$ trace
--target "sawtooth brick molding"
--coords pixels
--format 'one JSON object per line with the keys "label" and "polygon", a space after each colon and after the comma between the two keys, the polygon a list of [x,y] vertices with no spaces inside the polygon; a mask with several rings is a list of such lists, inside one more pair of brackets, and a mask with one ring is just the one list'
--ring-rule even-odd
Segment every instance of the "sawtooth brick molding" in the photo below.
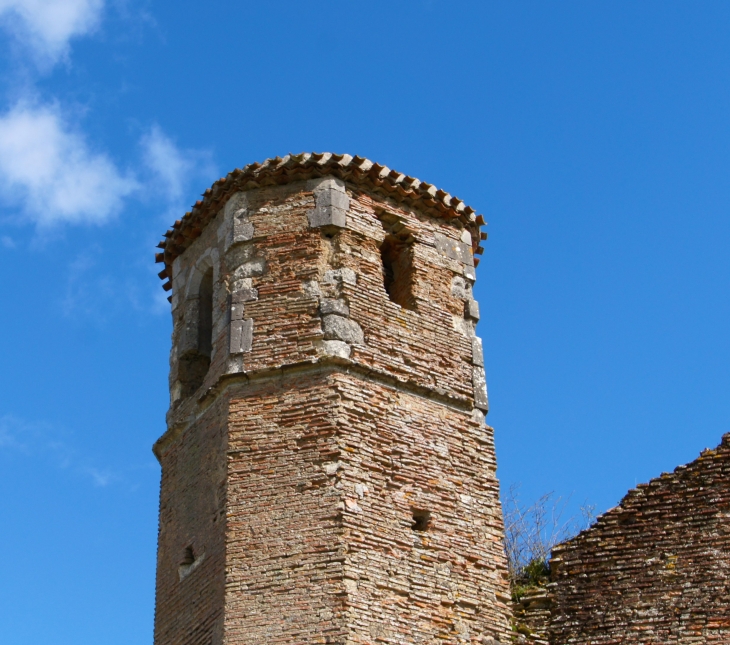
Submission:
{"label": "sawtooth brick molding", "polygon": [[453,645],[510,643],[510,603],[492,428],[485,424],[486,394],[481,343],[476,336],[476,304],[473,300],[474,259],[483,219],[459,200],[433,186],[358,157],[309,154],[270,160],[235,171],[206,191],[203,199],[165,234],[159,257],[171,296],[173,325],[167,429],[153,448],[162,466],[154,645],[449,644]]}

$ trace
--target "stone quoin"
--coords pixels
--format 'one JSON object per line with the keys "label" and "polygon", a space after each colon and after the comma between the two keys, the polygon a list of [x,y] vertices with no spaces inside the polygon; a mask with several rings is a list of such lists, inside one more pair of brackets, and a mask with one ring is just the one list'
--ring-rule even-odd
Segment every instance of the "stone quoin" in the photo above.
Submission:
{"label": "stone quoin", "polygon": [[250,165],[216,182],[199,203],[167,232],[158,255],[172,307],[173,325],[167,430],[153,447],[162,467],[156,588],[155,645],[488,643],[509,641],[510,604],[492,429],[484,424],[488,405],[482,344],[474,332],[481,312],[472,294],[483,219],[459,200],[432,186],[356,156],[304,153]]}

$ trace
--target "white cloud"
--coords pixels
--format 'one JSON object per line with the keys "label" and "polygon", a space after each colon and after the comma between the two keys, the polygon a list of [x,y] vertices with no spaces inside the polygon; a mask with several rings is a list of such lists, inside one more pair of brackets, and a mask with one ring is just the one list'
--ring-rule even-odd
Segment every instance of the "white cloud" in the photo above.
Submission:
{"label": "white cloud", "polygon": [[[179,210],[183,208],[180,203],[193,179],[204,177],[208,180],[214,172],[209,154],[202,151],[178,148],[174,142],[155,124],[141,140],[144,162],[157,180],[150,187],[157,197],[162,197],[168,204],[170,210],[175,209]],[[162,188],[162,195],[158,194]]]}
{"label": "white cloud", "polygon": [[104,0],[0,0],[0,20],[15,39],[24,47],[29,47],[41,63],[46,64],[55,62],[67,55],[70,39],[93,31],[98,26],[104,5]]}
{"label": "white cloud", "polygon": [[91,151],[83,135],[69,127],[55,106],[32,106],[20,103],[0,118],[0,194],[10,203],[20,204],[26,216],[42,227],[64,222],[73,223],[103,223],[120,210],[124,198],[139,188],[135,178],[121,172],[105,154]]}
{"label": "white cloud", "polygon": [[163,186],[168,200],[175,201],[182,197],[185,181],[192,171],[194,166],[192,160],[185,157],[169,137],[167,137],[156,124],[141,140],[143,150],[144,160],[146,164]]}

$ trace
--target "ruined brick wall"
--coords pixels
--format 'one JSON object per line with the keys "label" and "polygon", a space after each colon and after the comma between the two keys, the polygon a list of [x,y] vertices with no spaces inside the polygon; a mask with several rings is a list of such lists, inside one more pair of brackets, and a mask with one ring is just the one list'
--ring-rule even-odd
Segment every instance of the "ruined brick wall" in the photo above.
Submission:
{"label": "ruined brick wall", "polygon": [[554,603],[550,589],[542,585],[525,589],[520,597],[512,601],[513,628],[517,642],[532,645],[549,645],[547,634],[552,616],[552,610]]}
{"label": "ruined brick wall", "polygon": [[551,560],[552,582],[549,589],[553,600],[549,641],[555,645],[571,643],[615,644],[622,643],[730,643],[730,434],[726,434],[716,450],[707,450],[696,460],[629,492],[619,506],[602,515],[593,527],[555,549]]}
{"label": "ruined brick wall", "polygon": [[[451,197],[429,186],[408,202],[403,196],[417,181],[377,168],[373,178],[402,184],[392,197],[342,170],[344,160],[329,173],[307,165],[305,176],[264,175],[258,170],[232,176],[168,235],[163,254],[172,283],[173,329],[168,430],[155,447],[163,469],[155,645],[245,643],[483,643],[508,639],[508,594],[492,430],[483,423],[487,406],[481,342],[474,333],[480,311],[472,296],[477,224]],[[191,532],[207,554],[184,579],[170,573],[185,556]],[[213,498],[222,519],[208,536],[203,508]],[[176,618],[196,606],[214,628],[194,631],[195,618]],[[200,330],[208,324],[212,341],[201,342]]]}

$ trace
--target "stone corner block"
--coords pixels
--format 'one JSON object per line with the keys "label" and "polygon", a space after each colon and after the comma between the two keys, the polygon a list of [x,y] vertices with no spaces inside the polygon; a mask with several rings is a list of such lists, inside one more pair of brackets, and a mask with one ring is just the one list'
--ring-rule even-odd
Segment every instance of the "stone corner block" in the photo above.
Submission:
{"label": "stone corner block", "polygon": [[248,195],[242,191],[238,191],[229,197],[224,208],[224,217],[226,218],[230,217],[235,213],[248,209]]}
{"label": "stone corner block", "polygon": [[234,354],[249,352],[252,346],[253,326],[253,319],[232,320],[230,324],[229,337],[229,353]]}
{"label": "stone corner block", "polygon": [[464,301],[464,311],[465,317],[478,321],[480,318],[479,306],[477,301],[471,298]]}
{"label": "stone corner block", "polygon": [[343,316],[349,316],[349,308],[346,302],[342,299],[322,299],[320,303],[320,311],[322,315],[335,314]]}
{"label": "stone corner block", "polygon": [[240,216],[242,217],[235,216],[233,220],[231,244],[236,244],[252,240],[254,236],[254,226],[248,217]]}
{"label": "stone corner block", "polygon": [[234,305],[254,301],[258,299],[258,290],[251,286],[247,286],[249,282],[244,282],[245,278],[240,281],[245,283],[243,284],[239,284],[238,289],[231,294],[231,303]]}
{"label": "stone corner block", "polygon": [[318,342],[316,346],[324,355],[348,359],[351,353],[351,347],[346,342],[338,340],[324,340]]}
{"label": "stone corner block", "polygon": [[332,226],[343,228],[347,227],[347,213],[350,207],[350,201],[343,184],[337,184],[334,179],[320,183],[314,190],[315,202],[315,208],[308,213],[309,224],[311,228],[317,228],[325,226]]}
{"label": "stone corner block", "polygon": [[327,340],[340,340],[348,343],[357,344],[364,344],[364,334],[360,326],[356,322],[342,316],[334,314],[331,314],[322,316],[324,337]]}
{"label": "stone corner block", "polygon": [[342,268],[340,269],[330,270],[326,272],[323,281],[326,284],[333,284],[342,283],[349,284],[353,286],[357,285],[357,274],[352,269],[346,268]]}
{"label": "stone corner block", "polygon": [[477,337],[472,338],[472,361],[473,365],[484,368],[483,350],[483,346],[481,338]]}
{"label": "stone corner block", "polygon": [[340,228],[346,228],[347,224],[346,210],[331,206],[321,207],[317,206],[316,208],[308,213],[308,220],[310,228],[319,228],[327,226],[332,226]]}
{"label": "stone corner block", "polygon": [[345,182],[342,180],[330,175],[329,176],[321,177],[308,180],[306,184],[307,191],[320,192],[329,189],[336,190],[343,193],[346,191]]}
{"label": "stone corner block", "polygon": [[438,232],[434,234],[434,244],[437,251],[445,256],[458,261],[468,267],[473,267],[474,265],[471,245],[460,240],[456,240]]}
{"label": "stone corner block", "polygon": [[479,367],[473,367],[474,406],[486,414],[489,408],[485,373],[483,368]]}

